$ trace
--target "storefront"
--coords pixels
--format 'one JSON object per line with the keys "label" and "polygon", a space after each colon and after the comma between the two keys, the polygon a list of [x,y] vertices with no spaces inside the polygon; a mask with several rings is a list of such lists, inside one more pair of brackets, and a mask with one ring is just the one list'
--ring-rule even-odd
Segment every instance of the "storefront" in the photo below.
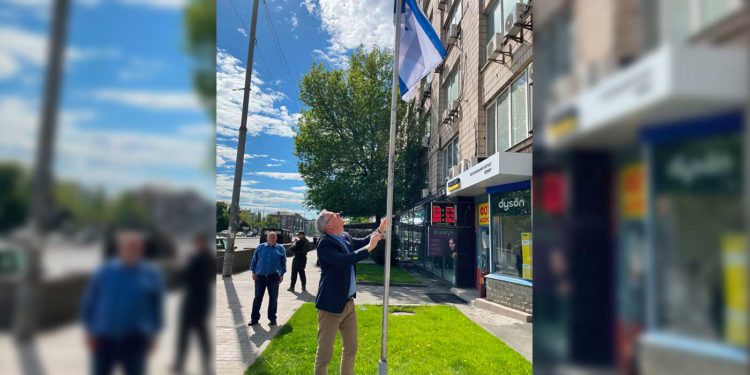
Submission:
{"label": "storefront", "polygon": [[465,236],[472,235],[475,246],[471,249],[472,267],[470,271],[473,281],[470,287],[479,289],[482,297],[494,303],[522,312],[527,315],[532,315],[532,270],[531,189],[532,155],[528,153],[498,152],[465,171],[455,178],[447,182],[448,196],[457,199],[470,199],[476,208],[471,214],[471,232]]}
{"label": "storefront", "polygon": [[[747,364],[747,265],[744,211],[742,125],[745,121],[742,109],[748,96],[745,50],[728,47],[666,46],[655,50],[629,67],[609,77],[579,96],[572,115],[562,116],[547,128],[544,144],[554,151],[567,151],[563,166],[575,205],[565,209],[568,222],[608,221],[605,226],[615,229],[614,241],[609,248],[603,240],[598,253],[611,252],[614,279],[604,272],[594,283],[615,293],[616,301],[610,317],[597,313],[597,319],[614,322],[614,359],[622,373],[660,374],[665,373],[696,374],[700,373],[737,374],[745,372]],[[605,179],[613,180],[611,204],[615,209],[611,217],[585,212],[588,201],[575,198],[598,199],[598,207],[608,207],[601,199],[581,193],[582,184]],[[575,256],[583,250],[575,228],[570,229],[560,220],[560,228],[566,232],[567,264],[585,270],[590,261]],[[565,357],[575,357],[576,337],[589,335],[590,327],[578,332],[570,322]],[[591,173],[593,158],[575,156],[590,149],[597,149],[599,160],[607,160],[595,174]],[[571,276],[573,287],[580,289],[586,286]],[[571,311],[567,313],[572,321],[578,313]]]}

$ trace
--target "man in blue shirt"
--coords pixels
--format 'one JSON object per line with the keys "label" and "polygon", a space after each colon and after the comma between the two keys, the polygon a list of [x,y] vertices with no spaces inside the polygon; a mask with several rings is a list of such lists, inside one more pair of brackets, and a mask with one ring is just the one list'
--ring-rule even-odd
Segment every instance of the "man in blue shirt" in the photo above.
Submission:
{"label": "man in blue shirt", "polygon": [[101,266],[92,277],[85,292],[82,307],[82,319],[86,332],[87,344],[93,355],[92,373],[96,375],[111,374],[117,364],[121,364],[126,374],[137,375],[145,373],[147,353],[154,345],[157,336],[163,325],[163,309],[164,287],[161,274],[155,267],[143,260],[144,244],[144,234],[130,230],[119,232],[117,236],[117,257]]}
{"label": "man in blue shirt", "polygon": [[317,249],[318,257],[321,268],[321,277],[316,302],[318,313],[318,325],[317,348],[315,367],[315,375],[328,375],[328,365],[332,356],[334,343],[337,332],[341,332],[343,346],[340,373],[344,375],[353,375],[357,346],[357,334],[356,311],[353,300],[356,296],[356,285],[355,264],[367,258],[382,238],[386,225],[386,220],[382,221],[379,228],[368,237],[361,239],[353,238],[343,231],[344,223],[339,213],[323,210],[318,216],[316,224],[318,229],[323,235]]}
{"label": "man in blue shirt", "polygon": [[255,283],[255,294],[252,307],[251,320],[248,324],[250,326],[257,324],[260,318],[260,309],[266,289],[269,295],[268,316],[271,326],[276,325],[277,300],[278,296],[279,286],[283,280],[283,276],[286,271],[286,255],[283,246],[277,243],[277,234],[272,231],[267,234],[267,242],[259,245],[254,252],[251,263],[252,278]]}

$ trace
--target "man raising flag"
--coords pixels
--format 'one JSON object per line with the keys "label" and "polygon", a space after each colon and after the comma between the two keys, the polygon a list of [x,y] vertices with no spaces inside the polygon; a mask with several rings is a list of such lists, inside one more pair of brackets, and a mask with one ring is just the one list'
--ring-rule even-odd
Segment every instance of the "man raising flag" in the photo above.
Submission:
{"label": "man raising flag", "polygon": [[[397,81],[402,100],[409,100],[421,80],[443,61],[446,54],[439,37],[426,17],[417,5],[415,0],[396,0],[394,8],[396,28],[394,46],[394,63],[393,70],[389,145],[387,201],[387,209],[386,218],[393,218],[394,161],[397,115]],[[387,343],[388,301],[390,285],[390,271],[392,242],[391,229],[386,234],[384,290],[382,318],[381,355],[379,366],[379,374],[383,375],[387,373]]]}

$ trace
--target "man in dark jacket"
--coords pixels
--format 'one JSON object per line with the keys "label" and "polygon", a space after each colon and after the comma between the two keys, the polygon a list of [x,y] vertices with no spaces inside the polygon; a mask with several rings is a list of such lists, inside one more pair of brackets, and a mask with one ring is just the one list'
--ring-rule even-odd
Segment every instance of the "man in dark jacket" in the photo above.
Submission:
{"label": "man in dark jacket", "polygon": [[307,261],[307,253],[311,250],[312,246],[305,236],[305,232],[301,230],[298,234],[298,238],[294,245],[290,249],[294,256],[292,263],[291,287],[286,290],[293,292],[295,287],[298,273],[300,278],[302,287],[302,291],[306,291],[306,279],[305,268]]}
{"label": "man in dark jacket", "polygon": [[176,357],[173,369],[174,373],[182,374],[184,370],[184,363],[190,331],[195,331],[199,340],[203,364],[203,374],[212,374],[212,362],[211,356],[212,350],[207,322],[212,304],[212,293],[214,289],[215,275],[215,253],[210,249],[207,235],[199,234],[194,239],[194,251],[180,277],[184,290],[184,296],[181,305]]}
{"label": "man in dark jacket", "polygon": [[355,264],[367,258],[383,237],[383,233],[386,227],[386,221],[381,222],[380,227],[366,238],[356,239],[343,232],[344,223],[339,214],[323,210],[319,215],[316,222],[317,228],[324,235],[319,243],[317,251],[321,269],[321,277],[316,302],[318,317],[317,351],[315,365],[315,375],[325,375],[333,353],[333,346],[337,331],[341,332],[343,346],[340,373],[344,375],[353,375],[357,346],[357,334],[356,311],[353,300],[356,296],[356,287]]}

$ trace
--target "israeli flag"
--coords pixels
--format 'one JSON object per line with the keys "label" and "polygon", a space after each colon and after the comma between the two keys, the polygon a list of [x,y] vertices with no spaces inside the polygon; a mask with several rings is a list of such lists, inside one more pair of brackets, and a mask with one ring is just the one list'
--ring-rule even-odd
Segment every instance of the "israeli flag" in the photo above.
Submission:
{"label": "israeli flag", "polygon": [[400,26],[399,49],[399,88],[403,100],[408,101],[413,97],[420,80],[428,74],[444,60],[446,54],[439,37],[426,17],[414,0],[402,0],[402,22]]}

